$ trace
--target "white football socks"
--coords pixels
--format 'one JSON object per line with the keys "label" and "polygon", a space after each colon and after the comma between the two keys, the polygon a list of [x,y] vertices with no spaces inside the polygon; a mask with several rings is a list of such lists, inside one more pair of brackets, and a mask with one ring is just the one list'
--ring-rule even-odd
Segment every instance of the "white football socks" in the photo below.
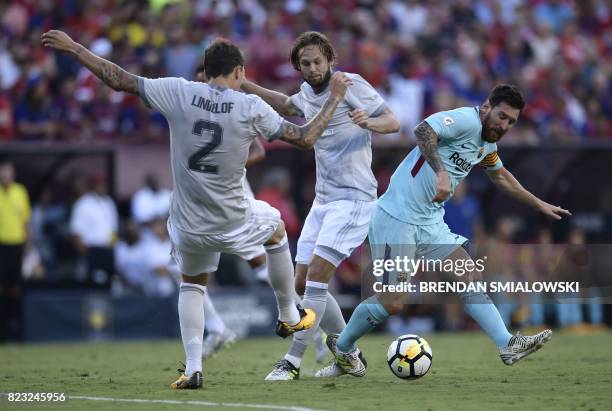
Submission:
{"label": "white football socks", "polygon": [[284,358],[291,362],[296,368],[300,368],[301,360],[308,346],[311,342],[320,324],[326,308],[327,300],[327,291],[328,285],[325,283],[311,281],[307,281],[303,301],[303,307],[312,309],[316,314],[315,324],[310,329],[298,332],[293,335],[293,340],[289,350]]}
{"label": "white football socks", "polygon": [[282,241],[277,244],[269,245],[265,246],[267,257],[267,262],[270,284],[274,291],[277,302],[279,313],[279,320],[287,323],[291,325],[297,324],[301,319],[298,311],[295,305],[294,274],[294,269],[288,245],[287,237],[285,236]]}
{"label": "white football socks", "polygon": [[[327,284],[307,281],[307,291],[310,284],[311,289],[310,292],[306,291],[303,301],[303,306],[315,310],[320,328],[327,333],[341,333],[346,324],[339,306],[336,300],[327,290]],[[295,333],[290,347],[284,358],[293,364],[296,368],[300,367],[302,359],[305,353],[307,348],[312,342],[318,327],[316,323],[311,329]],[[326,302],[322,314],[318,311],[321,307],[324,298]],[[307,297],[311,298],[307,303]]]}
{"label": "white football socks", "polygon": [[203,297],[206,293],[206,286],[189,283],[182,283],[180,287],[178,302],[178,306],[181,334],[186,356],[186,364],[185,375],[190,376],[197,371],[202,371],[202,341],[204,330],[204,322]]}
{"label": "white football socks", "polygon": [[331,293],[327,292],[327,301],[324,314],[321,320],[320,326],[323,331],[328,334],[339,334],[343,331],[346,326],[346,322],[337,301]]}

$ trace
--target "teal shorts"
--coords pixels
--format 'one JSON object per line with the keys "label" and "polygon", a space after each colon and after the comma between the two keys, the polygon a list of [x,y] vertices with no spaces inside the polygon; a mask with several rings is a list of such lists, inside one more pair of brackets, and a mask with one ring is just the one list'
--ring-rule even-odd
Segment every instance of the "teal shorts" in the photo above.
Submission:
{"label": "teal shorts", "polygon": [[[406,257],[410,259],[443,260],[467,241],[466,237],[452,233],[447,224],[442,221],[436,224],[428,225],[415,225],[400,221],[389,214],[378,205],[374,211],[369,227],[369,232],[368,236],[373,260],[402,258]],[[403,274],[412,274],[408,272]]]}

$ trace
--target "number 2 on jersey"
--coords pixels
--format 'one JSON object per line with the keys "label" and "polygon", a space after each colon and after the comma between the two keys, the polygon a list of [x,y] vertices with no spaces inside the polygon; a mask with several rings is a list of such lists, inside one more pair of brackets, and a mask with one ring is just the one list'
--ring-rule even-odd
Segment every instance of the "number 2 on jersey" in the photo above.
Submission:
{"label": "number 2 on jersey", "polygon": [[199,120],[194,123],[192,133],[198,136],[202,136],[204,131],[208,131],[213,139],[189,157],[188,163],[189,169],[199,172],[216,174],[218,171],[218,166],[214,164],[204,163],[204,158],[221,144],[223,135],[223,128],[217,123],[205,120]]}

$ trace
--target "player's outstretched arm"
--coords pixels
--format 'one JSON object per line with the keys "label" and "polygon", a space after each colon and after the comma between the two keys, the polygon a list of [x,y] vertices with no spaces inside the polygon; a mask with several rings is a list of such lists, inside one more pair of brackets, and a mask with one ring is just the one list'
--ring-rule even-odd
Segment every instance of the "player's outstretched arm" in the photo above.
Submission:
{"label": "player's outstretched arm", "polygon": [[302,111],[292,103],[290,97],[282,93],[262,87],[250,81],[246,80],[242,84],[241,88],[245,93],[258,95],[276,111],[281,114],[287,116],[296,116],[303,117]]}
{"label": "player's outstretched arm", "polygon": [[356,109],[350,112],[349,115],[353,123],[363,128],[368,129],[374,132],[382,134],[386,134],[398,132],[400,129],[400,124],[394,113],[387,107],[376,117],[370,117],[366,111],[362,109]]}
{"label": "player's outstretched arm", "polygon": [[451,191],[450,179],[447,171],[444,166],[439,154],[437,145],[438,137],[436,133],[426,121],[422,121],[414,130],[415,137],[421,153],[425,158],[427,162],[436,174],[436,193],[432,201],[435,202],[443,202],[449,198]]}
{"label": "player's outstretched arm", "polygon": [[78,42],[73,41],[67,34],[62,31],[56,30],[50,30],[42,35],[41,40],[43,46],[48,47],[71,54],[83,65],[110,87],[115,90],[128,92],[134,94],[138,94],[138,85],[137,76],[126,71],[117,65],[94,54]]}
{"label": "player's outstretched arm", "polygon": [[316,116],[307,123],[302,126],[297,125],[287,121],[282,122],[280,133],[280,139],[300,148],[307,149],[312,148],[327,126],[338,104],[345,96],[348,86],[353,83],[343,72],[335,72],[330,81],[330,95]]}
{"label": "player's outstretched arm", "polygon": [[564,216],[572,216],[569,211],[558,206],[552,205],[540,199],[524,188],[512,174],[512,173],[502,166],[499,170],[487,171],[487,173],[490,179],[497,187],[507,194],[515,199],[532,207],[554,219],[559,220]]}

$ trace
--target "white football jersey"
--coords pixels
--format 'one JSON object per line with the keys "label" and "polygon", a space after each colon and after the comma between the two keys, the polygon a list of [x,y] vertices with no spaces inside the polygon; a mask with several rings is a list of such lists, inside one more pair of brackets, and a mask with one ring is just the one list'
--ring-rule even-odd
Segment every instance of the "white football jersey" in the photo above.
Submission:
{"label": "white football jersey", "polygon": [[[338,105],[327,127],[314,146],[316,163],[316,197],[319,202],[324,203],[340,200],[354,200],[371,201],[376,199],[377,183],[371,169],[372,154],[371,149],[371,132],[354,124],[347,113],[358,108],[364,109],[370,116],[376,116],[384,110],[385,102],[375,89],[358,74],[344,73],[353,81],[344,98]],[[318,113],[330,94],[329,88],[317,95],[308,83],[304,81],[299,92],[291,97],[292,103],[302,111],[306,119],[310,120]]]}
{"label": "white football jersey", "polygon": [[174,187],[170,211],[173,225],[183,231],[195,234],[210,234],[227,232],[244,224],[248,216],[248,203],[243,186],[245,175],[245,165],[251,143],[258,134],[270,140],[278,138],[283,118],[258,96],[245,94],[231,89],[217,88],[205,83],[188,81],[180,78],[167,78],[153,79],[139,78],[139,93],[146,105],[160,111],[168,121],[170,130],[171,160]]}

